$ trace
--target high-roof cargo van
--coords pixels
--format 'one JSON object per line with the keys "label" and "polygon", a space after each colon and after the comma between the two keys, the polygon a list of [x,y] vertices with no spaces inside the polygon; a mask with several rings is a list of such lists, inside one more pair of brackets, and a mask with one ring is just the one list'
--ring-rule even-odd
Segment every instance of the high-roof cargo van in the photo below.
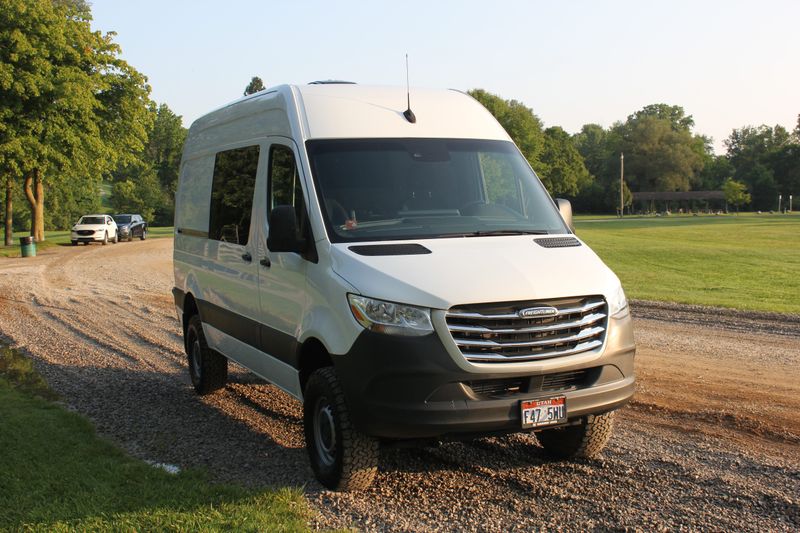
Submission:
{"label": "high-roof cargo van", "polygon": [[598,455],[611,434],[613,412],[634,394],[634,342],[629,307],[618,279],[573,231],[569,202],[552,199],[511,139],[490,113],[469,95],[454,90],[410,90],[404,89],[329,83],[277,87],[248,96],[194,121],[185,144],[176,199],[173,294],[183,329],[191,381],[199,394],[208,394],[226,385],[228,359],[237,362],[303,403],[306,442],[313,471],[323,486],[338,490],[362,489],[373,482],[381,444],[422,442],[516,432],[533,432],[544,453],[560,459]]}

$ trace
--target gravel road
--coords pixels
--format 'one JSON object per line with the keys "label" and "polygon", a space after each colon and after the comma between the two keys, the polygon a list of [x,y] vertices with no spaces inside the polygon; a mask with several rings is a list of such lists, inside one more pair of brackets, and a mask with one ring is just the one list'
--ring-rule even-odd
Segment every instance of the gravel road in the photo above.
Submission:
{"label": "gravel road", "polygon": [[547,462],[533,435],[521,434],[419,448],[384,449],[375,487],[362,493],[340,494],[324,490],[314,481],[304,450],[300,405],[281,391],[245,371],[234,369],[229,386],[213,396],[199,399],[191,389],[172,300],[171,239],[115,244],[52,248],[32,259],[0,259],[0,335],[30,355],[47,381],[69,407],[89,417],[101,433],[142,459],[205,469],[216,479],[256,486],[302,485],[314,515],[310,527],[354,527],[370,531],[453,531],[678,529],[798,531],[800,520],[800,318],[641,302],[634,302],[639,384],[635,402],[618,413],[616,432],[600,461]]}

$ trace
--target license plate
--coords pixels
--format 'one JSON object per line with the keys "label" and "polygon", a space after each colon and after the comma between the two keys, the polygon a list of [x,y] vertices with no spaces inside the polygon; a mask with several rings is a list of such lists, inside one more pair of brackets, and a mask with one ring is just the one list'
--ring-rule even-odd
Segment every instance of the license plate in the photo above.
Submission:
{"label": "license plate", "polygon": [[523,428],[529,428],[545,426],[566,422],[567,416],[565,396],[558,396],[550,398],[531,400],[525,400],[521,402],[521,419]]}

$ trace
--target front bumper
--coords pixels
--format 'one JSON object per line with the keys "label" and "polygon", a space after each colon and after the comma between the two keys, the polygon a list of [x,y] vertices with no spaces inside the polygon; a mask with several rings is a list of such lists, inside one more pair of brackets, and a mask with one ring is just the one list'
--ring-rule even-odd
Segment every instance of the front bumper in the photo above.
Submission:
{"label": "front bumper", "polygon": [[[635,350],[630,316],[622,319],[613,319],[615,332],[609,330],[605,348],[601,355],[590,362],[572,363],[568,357],[563,358],[563,365],[545,372],[513,371],[498,363],[496,372],[469,372],[456,363],[436,334],[420,337],[398,337],[363,331],[347,354],[333,357],[353,422],[359,430],[374,437],[396,439],[423,438],[521,431],[520,401],[562,395],[566,397],[568,425],[589,414],[599,414],[621,407],[632,397],[635,387],[633,364]],[[543,389],[541,385],[554,376],[564,376],[572,372],[582,376],[581,380],[566,381],[563,389],[551,388]],[[503,390],[504,383],[513,385]]]}
{"label": "front bumper", "polygon": [[90,235],[79,235],[73,231],[70,237],[72,241],[83,242],[102,242],[104,239],[104,233],[97,233]]}

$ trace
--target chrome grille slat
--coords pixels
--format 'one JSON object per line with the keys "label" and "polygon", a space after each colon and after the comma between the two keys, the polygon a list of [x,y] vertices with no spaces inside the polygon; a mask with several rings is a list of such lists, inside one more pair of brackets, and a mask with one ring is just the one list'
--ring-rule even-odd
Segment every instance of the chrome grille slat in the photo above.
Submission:
{"label": "chrome grille slat", "polygon": [[462,352],[467,359],[473,362],[519,362],[551,358],[577,354],[600,347],[603,343],[599,340],[594,340],[587,343],[580,344],[574,348],[567,350],[546,352],[539,354],[532,354],[511,357],[498,353],[472,353]]}
{"label": "chrome grille slat", "polygon": [[[603,345],[607,326],[607,305],[603,296],[589,296],[554,300],[465,305],[452,308],[444,315],[452,338],[466,359],[471,362],[494,363],[521,362],[568,356],[599,349]],[[520,316],[519,311],[538,307],[547,307],[556,309],[551,316],[535,315]]]}
{"label": "chrome grille slat", "polygon": [[491,347],[506,348],[525,347],[544,346],[561,344],[583,340],[597,335],[604,332],[604,328],[600,327],[581,330],[580,333],[566,337],[549,337],[543,340],[526,341],[516,342],[498,342],[491,340],[456,340],[457,346],[472,347]]}
{"label": "chrome grille slat", "polygon": [[[493,320],[504,319],[520,319],[519,315],[515,313],[511,314],[495,314],[491,315],[478,313],[448,311],[446,315],[449,318],[468,318]],[[568,314],[581,313],[606,305],[604,301],[595,301],[580,307],[558,309],[558,314],[555,316],[563,316]]]}
{"label": "chrome grille slat", "polygon": [[492,329],[484,326],[472,326],[450,325],[448,329],[452,332],[482,333],[503,334],[512,334],[555,331],[571,328],[584,327],[604,319],[607,315],[600,313],[596,313],[588,315],[577,321],[567,322],[545,326],[534,326],[515,328]]}

